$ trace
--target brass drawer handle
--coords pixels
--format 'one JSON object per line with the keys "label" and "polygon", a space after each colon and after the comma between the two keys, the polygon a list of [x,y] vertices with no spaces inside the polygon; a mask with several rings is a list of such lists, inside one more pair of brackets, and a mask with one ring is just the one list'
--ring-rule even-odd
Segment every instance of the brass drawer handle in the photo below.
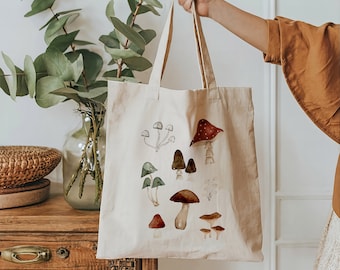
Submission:
{"label": "brass drawer handle", "polygon": [[[1,252],[1,258],[7,261],[20,264],[39,263],[45,262],[50,260],[51,256],[51,251],[47,248],[42,247],[38,246],[16,246],[14,247],[8,248],[2,251]],[[30,257],[35,256],[32,258]],[[24,258],[26,257],[27,259]]]}

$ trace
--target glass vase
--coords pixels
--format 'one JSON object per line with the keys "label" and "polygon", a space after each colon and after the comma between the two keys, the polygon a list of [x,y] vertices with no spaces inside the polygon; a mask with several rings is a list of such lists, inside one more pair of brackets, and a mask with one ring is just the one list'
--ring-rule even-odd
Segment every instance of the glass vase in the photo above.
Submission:
{"label": "glass vase", "polygon": [[81,127],[69,133],[65,141],[63,149],[63,184],[64,196],[69,205],[76,209],[85,210],[99,210],[100,206],[101,194],[103,182],[103,172],[105,157],[105,131],[102,125],[102,121],[98,120],[98,117],[93,117],[87,112],[83,112],[82,117],[82,122]]}

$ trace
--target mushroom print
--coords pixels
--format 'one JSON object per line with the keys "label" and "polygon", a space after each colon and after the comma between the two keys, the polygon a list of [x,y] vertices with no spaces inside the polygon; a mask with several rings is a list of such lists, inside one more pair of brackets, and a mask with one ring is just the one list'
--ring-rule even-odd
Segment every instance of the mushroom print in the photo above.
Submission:
{"label": "mushroom print", "polygon": [[155,238],[159,238],[161,235],[161,229],[165,227],[165,224],[162,218],[159,214],[156,214],[151,221],[148,226],[149,228],[154,230],[154,236]]}
{"label": "mushroom print", "polygon": [[185,172],[191,174],[191,173],[195,173],[196,171],[196,165],[194,161],[194,159],[190,158],[188,161],[187,168],[186,166]]}
{"label": "mushroom print", "polygon": [[216,240],[218,240],[220,235],[225,229],[223,227],[219,226],[215,226],[211,228],[214,232],[215,230],[216,236]]}
{"label": "mushroom print", "polygon": [[153,124],[153,129],[156,131],[157,135],[155,139],[155,143],[153,144],[149,143],[148,141],[150,137],[150,133],[149,130],[144,130],[141,135],[144,139],[144,143],[148,146],[152,148],[157,152],[158,152],[161,147],[169,143],[173,143],[175,141],[175,137],[174,136],[170,136],[171,132],[173,132],[173,125],[170,124],[166,126],[164,130],[163,129],[163,123],[159,121],[158,121]]}
{"label": "mushroom print", "polygon": [[145,162],[143,165],[142,169],[141,178],[146,177],[143,182],[142,190],[143,189],[147,188],[147,195],[149,199],[153,204],[154,206],[158,206],[159,205],[157,191],[158,193],[158,187],[161,186],[165,185],[165,184],[160,177],[156,177],[154,178],[153,179],[152,174],[158,170],[149,162]]}
{"label": "mushroom print", "polygon": [[203,233],[204,236],[204,239],[206,239],[208,235],[210,239],[211,235],[211,230],[206,228],[203,228],[199,230]]}
{"label": "mushroom print", "polygon": [[175,170],[176,170],[176,179],[180,179],[182,176],[182,170],[186,168],[186,167],[183,156],[182,152],[180,150],[176,150],[174,154],[173,162],[172,165],[172,169]]}
{"label": "mushroom print", "polygon": [[211,214],[208,214],[200,216],[200,220],[201,219],[209,223],[210,227],[212,227],[218,218],[219,219],[221,216],[221,214],[217,212],[215,212]]}
{"label": "mushroom print", "polygon": [[205,119],[202,119],[198,122],[196,134],[191,142],[190,146],[196,143],[201,141],[205,142],[206,152],[206,161],[205,159],[206,164],[210,164],[214,163],[214,156],[212,144],[213,139],[219,134],[217,133],[223,132],[223,130],[215,126]]}
{"label": "mushroom print", "polygon": [[179,191],[173,195],[170,199],[170,200],[174,202],[178,202],[182,203],[182,205],[181,209],[175,219],[175,225],[176,229],[183,230],[186,228],[187,222],[188,213],[189,209],[189,205],[192,203],[199,203],[200,201],[196,194],[189,190],[186,189]]}
{"label": "mushroom print", "polygon": [[[225,229],[221,226],[214,226],[214,223],[222,216],[220,213],[216,212],[213,213],[200,216],[200,220],[201,219],[207,222],[208,222],[210,229],[203,228],[203,229],[199,230],[204,233],[205,232],[209,231],[209,236],[211,236],[211,231],[214,231],[216,234],[216,240],[218,240],[220,235]],[[204,239],[206,239],[206,235],[205,234]]]}

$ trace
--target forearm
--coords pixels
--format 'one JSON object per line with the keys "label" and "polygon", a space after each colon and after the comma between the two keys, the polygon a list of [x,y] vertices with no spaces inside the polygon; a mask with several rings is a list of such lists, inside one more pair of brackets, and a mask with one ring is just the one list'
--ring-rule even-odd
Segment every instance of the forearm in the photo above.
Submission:
{"label": "forearm", "polygon": [[252,14],[246,12],[228,3],[223,0],[214,0],[210,2],[210,6],[208,16],[245,41],[251,45],[265,53],[266,53],[267,49],[268,40],[267,25],[266,20]]}

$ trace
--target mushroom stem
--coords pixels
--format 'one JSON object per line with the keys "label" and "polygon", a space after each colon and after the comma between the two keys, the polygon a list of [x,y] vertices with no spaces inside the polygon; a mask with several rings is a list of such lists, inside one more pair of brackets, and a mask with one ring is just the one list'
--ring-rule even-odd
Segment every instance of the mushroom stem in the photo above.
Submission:
{"label": "mushroom stem", "polygon": [[177,180],[182,178],[182,170],[181,169],[177,169],[176,174],[176,178]]}
{"label": "mushroom stem", "polygon": [[158,187],[155,188],[155,194],[154,192],[155,195],[153,199],[152,200],[152,201],[154,205],[154,206],[158,206],[159,205],[157,193],[158,189]]}
{"label": "mushroom stem", "polygon": [[175,226],[177,229],[184,230],[186,228],[188,212],[189,208],[189,203],[182,203],[182,206],[180,211],[176,217],[175,222]]}
{"label": "mushroom stem", "polygon": [[208,164],[213,164],[215,162],[214,159],[213,147],[211,141],[207,141],[205,146],[206,150],[206,158],[205,163]]}

